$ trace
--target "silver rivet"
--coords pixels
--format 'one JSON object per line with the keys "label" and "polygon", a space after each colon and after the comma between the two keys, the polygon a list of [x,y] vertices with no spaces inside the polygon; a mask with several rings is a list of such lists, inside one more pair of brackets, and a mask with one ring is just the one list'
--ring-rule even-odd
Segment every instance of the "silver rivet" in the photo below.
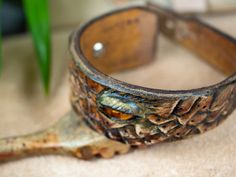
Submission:
{"label": "silver rivet", "polygon": [[96,42],[93,47],[93,53],[94,57],[99,57],[104,51],[104,45],[100,42]]}

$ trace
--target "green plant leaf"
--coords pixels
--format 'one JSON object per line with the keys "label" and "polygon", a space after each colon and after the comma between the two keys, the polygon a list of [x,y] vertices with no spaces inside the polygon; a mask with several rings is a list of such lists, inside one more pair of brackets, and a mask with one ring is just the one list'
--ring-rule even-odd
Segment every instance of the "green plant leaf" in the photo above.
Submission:
{"label": "green plant leaf", "polygon": [[29,28],[30,32],[31,31],[34,44],[38,57],[38,62],[40,70],[42,80],[44,85],[45,93],[48,94],[50,88],[51,58],[51,49],[50,26],[49,17],[48,0],[23,0],[24,8]]}

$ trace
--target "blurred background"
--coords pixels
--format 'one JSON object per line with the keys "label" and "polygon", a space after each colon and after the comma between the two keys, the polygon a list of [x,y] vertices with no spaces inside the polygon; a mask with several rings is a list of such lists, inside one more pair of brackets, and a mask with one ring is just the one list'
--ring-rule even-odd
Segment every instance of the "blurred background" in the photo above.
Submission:
{"label": "blurred background", "polygon": [[[0,57],[0,117],[4,124],[0,122],[0,136],[12,135],[31,132],[47,126],[56,120],[70,109],[69,96],[70,90],[69,85],[67,68],[70,57],[68,49],[68,39],[71,32],[78,28],[80,24],[93,17],[120,7],[135,4],[144,4],[147,0],[2,0],[0,15],[2,37]],[[158,47],[157,60],[152,64],[126,72],[111,75],[116,78],[131,83],[153,88],[170,89],[190,89],[216,83],[225,77],[190,53],[164,38],[160,37],[158,41]],[[236,21],[236,0],[148,0],[162,6],[170,8],[181,13],[195,16],[233,36],[236,36],[236,24],[233,23]],[[28,128],[15,127],[15,124],[20,120]],[[183,73],[188,67],[188,74]],[[9,131],[5,131],[7,126]],[[142,77],[135,77],[138,75]]]}
{"label": "blurred background", "polygon": [[[45,128],[53,124],[62,116],[71,109],[69,99],[70,92],[67,67],[70,56],[68,50],[68,38],[71,32],[78,28],[80,24],[93,17],[116,8],[132,4],[143,4],[147,0],[2,0],[0,15],[1,29],[2,36],[0,58],[0,137],[12,136],[26,134]],[[114,172],[113,176],[126,176],[130,173],[141,177],[158,176],[179,177],[193,174],[188,176],[236,176],[236,161],[235,150],[236,142],[235,125],[232,129],[235,120],[230,119],[222,128],[217,128],[216,132],[210,133],[201,137],[172,145],[168,144],[154,147],[147,151],[143,150],[107,161],[98,161],[91,163],[64,157],[37,157],[15,163],[0,165],[0,177],[25,176],[45,177],[52,176],[105,176],[110,177],[111,173],[107,173],[108,165],[110,171]],[[189,89],[213,84],[222,80],[224,76],[191,53],[176,45],[172,42],[160,36],[156,59],[152,64],[126,72],[112,75],[114,77],[123,81],[148,87],[167,89]],[[194,15],[236,38],[236,0],[149,0],[182,13]],[[47,95],[44,93],[48,89]],[[121,166],[122,170],[117,169]]]}
{"label": "blurred background", "polygon": [[[53,53],[52,55],[53,43],[52,38],[58,33],[65,31],[69,33],[78,27],[80,23],[92,17],[118,7],[133,4],[143,4],[148,1],[153,2],[165,7],[170,8],[181,13],[198,15],[207,14],[220,14],[232,12],[236,9],[236,0],[155,0],[98,0],[94,1],[90,0],[37,0],[33,1],[29,0],[2,0],[0,15],[1,29],[3,40],[9,37],[27,35],[31,33],[34,49],[36,53],[35,59],[38,66],[38,73],[41,77],[42,84],[46,92],[50,92],[51,86],[51,79],[53,70],[52,61]],[[4,73],[4,62],[10,56],[0,56],[0,71],[2,67]]]}
{"label": "blurred background", "polygon": [[[30,127],[18,130],[10,128],[10,135],[16,133],[36,130],[53,122],[70,109],[68,74],[67,68],[70,57],[68,50],[68,39],[71,32],[78,28],[80,24],[91,18],[116,8],[133,4],[144,4],[147,0],[42,0],[2,0],[0,16],[2,37],[0,57],[0,108],[0,117],[9,123],[8,125],[14,127],[10,122],[25,121],[25,125],[30,124],[29,121],[33,121]],[[127,72],[116,74],[112,77],[134,84],[142,85],[147,87],[167,89],[187,89],[200,87],[215,83],[223,79],[224,77],[190,53],[187,52],[180,47],[161,37],[158,41],[160,41],[157,58],[157,63]],[[181,13],[195,16],[235,37],[236,25],[232,22],[236,22],[236,0],[148,0],[162,6],[170,8]],[[5,132],[0,123],[0,136]],[[188,68],[188,75],[182,72]],[[30,115],[34,115],[35,119],[30,118]],[[161,76],[156,82],[157,76]],[[201,75],[198,74],[201,69]],[[137,78],[137,75],[143,76]],[[175,68],[166,70],[171,67]]]}
{"label": "blurred background", "polygon": [[[67,1],[63,0],[48,0],[50,12],[51,23],[53,29],[77,26],[81,20],[91,17],[104,11],[108,10],[117,6],[122,6],[128,4],[130,4],[146,2],[147,0],[98,0],[94,1],[88,0],[71,0]],[[236,1],[234,0],[176,0],[148,0],[154,2],[181,12],[199,13],[214,12],[224,12],[231,11],[236,9]],[[1,14],[1,19],[2,33],[4,37],[18,34],[26,32],[27,30],[25,12],[24,14],[23,4],[22,0],[2,0]]]}

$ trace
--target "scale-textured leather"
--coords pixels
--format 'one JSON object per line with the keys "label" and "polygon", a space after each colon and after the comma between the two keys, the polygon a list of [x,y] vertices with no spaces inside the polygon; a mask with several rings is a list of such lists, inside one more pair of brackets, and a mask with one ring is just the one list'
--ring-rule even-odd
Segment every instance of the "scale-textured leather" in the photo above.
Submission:
{"label": "scale-textured leather", "polygon": [[[77,32],[72,35],[70,42],[71,51],[73,58],[70,64],[70,77],[72,90],[71,99],[74,110],[82,114],[89,126],[98,132],[103,133],[109,138],[137,146],[142,145],[149,145],[165,141],[170,141],[184,138],[207,131],[219,125],[234,109],[236,105],[236,75],[232,73],[236,72],[236,44],[235,40],[211,27],[208,26],[194,19],[188,19],[148,3],[147,7],[132,7],[116,11],[102,16],[91,21],[85,25]],[[150,62],[153,58],[155,52],[156,44],[155,40],[157,36],[158,31],[202,57],[219,70],[231,76],[216,85],[192,90],[178,91],[171,91],[145,88],[133,85],[116,80],[108,76],[109,73],[131,68]],[[104,52],[98,57],[93,55],[92,48],[95,42],[100,42],[104,44],[105,48]]]}

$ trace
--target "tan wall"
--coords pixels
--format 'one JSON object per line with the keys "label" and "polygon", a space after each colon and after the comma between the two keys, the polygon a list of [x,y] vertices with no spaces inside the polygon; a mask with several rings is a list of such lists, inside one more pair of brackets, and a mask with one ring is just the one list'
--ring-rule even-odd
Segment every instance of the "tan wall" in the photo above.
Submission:
{"label": "tan wall", "polygon": [[55,28],[59,27],[72,26],[77,26],[83,19],[87,19],[98,14],[106,11],[113,7],[111,3],[109,3],[109,0],[50,0],[50,11],[52,18],[52,26]]}
{"label": "tan wall", "polygon": [[[190,11],[202,12],[209,11],[213,11],[229,10],[236,9],[236,0],[223,0],[225,1],[219,0],[181,0],[50,0],[50,11],[52,18],[52,24],[53,28],[75,27],[82,21],[90,18],[104,12],[116,7],[116,5],[124,5],[128,2],[135,3],[150,1],[174,8],[176,10],[180,10],[188,11],[187,7],[188,8],[190,8]],[[188,7],[189,5],[192,7]]]}

